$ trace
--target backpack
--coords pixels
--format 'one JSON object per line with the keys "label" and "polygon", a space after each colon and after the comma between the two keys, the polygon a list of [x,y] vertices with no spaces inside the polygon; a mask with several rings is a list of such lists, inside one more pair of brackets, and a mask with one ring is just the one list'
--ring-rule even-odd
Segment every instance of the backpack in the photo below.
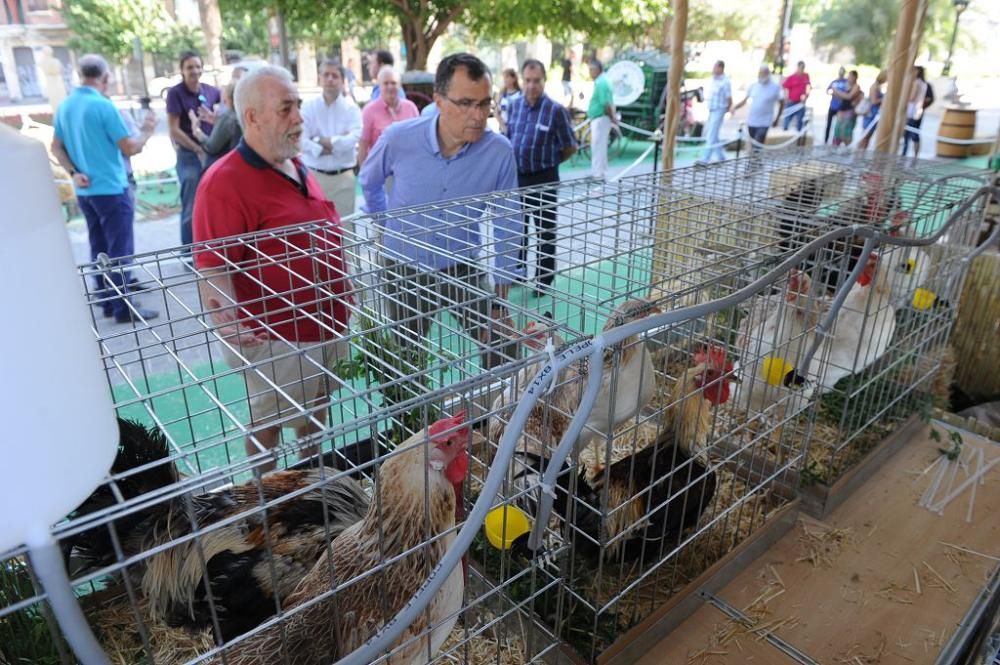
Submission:
{"label": "backpack", "polygon": [[933,89],[930,83],[926,83],[926,88],[925,95],[922,107],[923,109],[927,109],[929,107],[934,103],[935,99]]}

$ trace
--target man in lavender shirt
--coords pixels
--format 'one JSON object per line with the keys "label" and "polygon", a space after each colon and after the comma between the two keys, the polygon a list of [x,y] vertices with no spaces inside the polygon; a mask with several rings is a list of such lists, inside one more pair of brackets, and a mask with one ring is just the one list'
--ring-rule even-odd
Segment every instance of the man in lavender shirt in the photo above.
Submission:
{"label": "man in lavender shirt", "polygon": [[[524,227],[517,194],[491,203],[477,202],[447,206],[431,206],[422,211],[380,219],[387,284],[387,315],[415,335],[426,336],[433,312],[452,303],[462,303],[456,312],[467,332],[494,351],[483,354],[483,367],[494,367],[511,358],[511,348],[496,349],[508,317],[500,299],[506,298],[511,280],[524,272],[517,259]],[[517,188],[517,171],[513,151],[507,138],[485,128],[491,105],[491,77],[484,63],[472,54],[459,53],[443,59],[436,72],[434,99],[440,113],[394,124],[386,129],[364,163],[359,178],[369,214]],[[480,233],[480,219],[491,216],[494,243],[484,245]],[[492,274],[496,299],[489,289],[487,258],[494,262]],[[390,176],[395,180],[387,201],[383,185]],[[480,250],[485,247],[488,256],[480,258]]]}

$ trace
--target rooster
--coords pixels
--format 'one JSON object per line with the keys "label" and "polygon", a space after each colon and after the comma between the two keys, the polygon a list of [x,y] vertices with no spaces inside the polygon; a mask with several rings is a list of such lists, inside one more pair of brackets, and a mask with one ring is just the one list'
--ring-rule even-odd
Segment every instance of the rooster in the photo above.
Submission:
{"label": "rooster", "polygon": [[[695,526],[703,510],[711,503],[716,487],[715,473],[709,470],[707,451],[714,408],[729,401],[733,367],[722,349],[713,347],[694,354],[695,366],[684,371],[673,387],[663,414],[662,431],[653,444],[615,461],[606,468],[602,462],[587,464],[578,478],[576,494],[586,506],[577,505],[573,521],[574,528],[587,536],[575,538],[578,550],[591,555],[597,555],[597,543],[611,543],[605,549],[605,558],[623,557],[626,562],[662,556],[671,543],[675,543],[682,532]],[[601,500],[606,485],[607,507]]]}
{"label": "rooster", "polygon": [[[141,557],[126,573],[148,603],[152,618],[173,626],[197,630],[213,626],[213,606],[223,640],[228,640],[255,627],[275,613],[276,603],[288,596],[321,556],[326,542],[362,518],[368,509],[369,498],[357,482],[348,478],[337,478],[335,469],[283,471],[265,475],[260,479],[214,492],[171,498],[125,514],[109,525],[99,525],[68,540],[65,553],[86,572],[118,562],[110,528],[115,530],[124,558]],[[116,475],[140,469],[115,482],[126,502],[172,486],[180,477],[169,458],[167,442],[162,432],[119,418],[121,438],[112,473]],[[102,485],[70,517],[78,518],[118,504],[110,488]],[[294,498],[281,501],[281,497],[306,489]],[[265,501],[270,505],[266,511],[255,512]],[[220,528],[213,525],[236,518]],[[197,530],[201,535],[183,540]],[[149,556],[143,553],[162,548]]]}
{"label": "rooster", "polygon": [[[636,415],[654,396],[656,385],[651,355],[645,348],[640,335],[634,335],[604,350],[602,385],[577,443],[577,450],[598,441]],[[553,379],[551,390],[539,400],[529,416],[517,448],[540,456],[560,441],[580,403],[586,383],[587,360],[565,368]],[[495,445],[503,435],[507,420],[524,391],[544,365],[545,357],[539,356],[535,363],[523,369],[511,387],[498,397],[494,403],[488,428],[490,441]],[[603,327],[604,332],[660,312],[659,308],[646,300],[634,299],[625,302],[614,310]],[[546,334],[532,322],[523,330],[525,346],[540,352],[544,347],[539,338]],[[553,333],[551,340],[557,351],[563,346],[563,340]]]}
{"label": "rooster", "polygon": [[[733,365],[728,362],[722,349],[712,348],[695,353],[695,365],[684,372],[673,387],[663,417],[663,429],[654,444],[614,460],[606,469],[602,461],[581,465],[573,495],[574,511],[570,517],[571,478],[568,468],[559,474],[555,506],[565,521],[582,534],[575,538],[576,549],[587,555],[597,556],[600,544],[615,540],[605,551],[608,558],[623,554],[626,560],[633,560],[675,540],[681,532],[693,526],[714,495],[716,483],[714,473],[708,470],[707,448],[713,409],[729,400]],[[519,468],[515,468],[513,484],[528,512],[537,513],[533,489],[540,478],[546,458],[540,454],[520,453]],[[608,492],[607,510],[603,510],[602,497],[606,484]]]}
{"label": "rooster", "polygon": [[[372,636],[410,600],[454,539],[455,519],[468,466],[467,441],[471,435],[463,414],[434,423],[428,428],[429,446],[423,431],[407,440],[379,467],[375,486],[381,500],[372,502],[364,518],[341,533],[284,604],[286,620],[224,651],[226,665],[268,665],[276,662],[291,665],[326,665],[357,649]],[[395,646],[408,642],[389,663],[421,663],[436,654],[451,631],[463,602],[464,580],[461,568],[454,569],[419,621],[410,626]],[[387,565],[383,562],[413,549],[409,554]],[[308,604],[333,588],[334,595]]]}

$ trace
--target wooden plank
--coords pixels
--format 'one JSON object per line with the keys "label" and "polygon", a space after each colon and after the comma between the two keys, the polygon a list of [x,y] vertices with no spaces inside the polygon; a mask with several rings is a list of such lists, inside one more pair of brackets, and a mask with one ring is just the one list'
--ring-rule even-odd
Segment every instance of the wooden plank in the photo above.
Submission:
{"label": "wooden plank", "polygon": [[[965,522],[971,494],[966,490],[939,515],[917,505],[938,469],[924,470],[942,456],[926,425],[915,434],[911,442],[823,522],[807,518],[716,595],[742,612],[765,590],[781,592],[767,602],[763,621],[797,620],[774,633],[820,663],[879,663],[883,665],[932,664],[997,564],[1000,551],[1000,463],[977,485],[972,524]],[[787,656],[749,634],[724,646],[713,645],[712,636],[730,623],[720,611],[706,605],[637,662],[641,665],[760,663],[778,664],[792,662]],[[962,459],[967,459],[974,450],[983,450],[983,460],[1000,459],[1000,445],[969,434],[964,439]],[[950,485],[957,489],[965,475],[960,469]],[[944,497],[949,483],[945,476],[936,496]],[[987,556],[963,552],[941,543],[949,543]],[[709,649],[704,658],[688,660],[693,653]],[[970,467],[974,471],[979,463],[974,459]]]}
{"label": "wooden plank", "polygon": [[873,475],[924,427],[918,415],[913,415],[894,432],[868,453],[852,468],[837,480],[832,486],[816,485],[802,490],[802,505],[805,513],[822,520],[841,504]]}

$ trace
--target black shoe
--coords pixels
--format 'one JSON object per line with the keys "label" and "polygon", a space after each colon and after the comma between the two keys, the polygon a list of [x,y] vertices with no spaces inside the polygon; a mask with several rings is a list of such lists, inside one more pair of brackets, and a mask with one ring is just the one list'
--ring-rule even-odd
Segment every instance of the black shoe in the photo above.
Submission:
{"label": "black shoe", "polygon": [[158,311],[145,309],[136,305],[134,308],[130,308],[124,311],[116,313],[114,317],[117,323],[132,323],[140,321],[140,318],[146,320],[156,319],[159,315]]}
{"label": "black shoe", "polygon": [[147,282],[141,282],[135,278],[130,278],[127,283],[127,291],[131,293],[137,293],[147,291],[155,287],[155,284]]}

